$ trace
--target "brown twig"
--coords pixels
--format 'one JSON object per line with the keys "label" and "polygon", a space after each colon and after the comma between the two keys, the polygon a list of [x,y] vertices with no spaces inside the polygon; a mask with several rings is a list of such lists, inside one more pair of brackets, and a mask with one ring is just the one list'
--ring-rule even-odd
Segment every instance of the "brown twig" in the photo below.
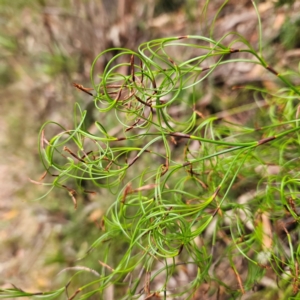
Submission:
{"label": "brown twig", "polygon": [[93,94],[88,91],[93,90],[93,88],[86,88],[79,84],[75,83],[73,83],[73,86],[82,91],[92,96],[94,96]]}
{"label": "brown twig", "polygon": [[97,261],[103,266],[111,271],[114,271],[114,269],[105,263],[99,260]]}
{"label": "brown twig", "polygon": [[69,147],[64,146],[63,149],[63,151],[65,151],[72,155],[73,157],[82,162],[85,163],[85,161],[79,157],[68,148]]}
{"label": "brown twig", "polygon": [[245,295],[245,292],[242,282],[241,278],[239,274],[235,268],[233,266],[232,268],[233,270],[235,275],[236,275],[237,280],[241,291],[243,295],[244,293]]}

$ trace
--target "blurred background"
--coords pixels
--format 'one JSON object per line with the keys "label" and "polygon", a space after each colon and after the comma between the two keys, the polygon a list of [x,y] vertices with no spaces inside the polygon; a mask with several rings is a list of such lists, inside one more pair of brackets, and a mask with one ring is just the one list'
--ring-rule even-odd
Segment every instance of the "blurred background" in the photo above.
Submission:
{"label": "blurred background", "polygon": [[[74,210],[72,201],[65,190],[53,190],[46,197],[38,199],[49,191],[46,187],[34,184],[28,179],[37,180],[44,171],[38,155],[38,132],[43,123],[49,120],[57,122],[68,128],[72,128],[74,103],[79,102],[83,109],[89,109],[91,118],[95,118],[92,97],[74,88],[72,84],[75,82],[91,88],[89,72],[92,62],[101,51],[113,47],[122,47],[136,50],[140,43],[153,38],[184,35],[209,35],[209,27],[224,1],[184,0],[101,0],[0,0],[0,139],[0,286],[10,288],[11,284],[28,291],[49,290],[65,284],[68,277],[66,272],[57,275],[62,269],[81,264],[92,267],[93,258],[89,256],[84,263],[76,261],[86,252],[90,245],[99,235],[99,221],[114,197],[100,191],[87,201],[79,195],[79,208]],[[277,70],[298,69],[300,53],[300,1],[284,0],[268,1],[258,1],[258,9],[261,14],[265,48],[264,53],[266,60]],[[212,74],[202,95],[203,107],[219,110],[235,101],[237,91],[232,91],[232,86],[258,81],[264,86],[276,85],[263,70],[252,65],[239,64],[218,69]],[[235,31],[245,36],[255,48],[258,42],[257,17],[250,0],[230,0],[219,15],[215,25],[214,38],[218,39],[228,32]],[[106,62],[101,60],[97,65],[97,72],[101,74]]]}

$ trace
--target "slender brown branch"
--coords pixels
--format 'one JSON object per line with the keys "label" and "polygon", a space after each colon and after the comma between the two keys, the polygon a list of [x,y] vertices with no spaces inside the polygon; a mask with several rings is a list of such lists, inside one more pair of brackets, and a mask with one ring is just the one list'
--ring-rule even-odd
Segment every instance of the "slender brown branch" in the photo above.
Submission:
{"label": "slender brown branch", "polygon": [[73,86],[82,91],[92,96],[94,95],[90,92],[89,91],[89,90],[93,90],[93,88],[86,88],[79,84],[75,83],[73,83]]}
{"label": "slender brown branch", "polygon": [[276,71],[270,66],[266,66],[266,69],[269,70],[269,71],[277,76],[280,74]]}
{"label": "slender brown branch", "polygon": [[99,260],[97,261],[103,266],[111,271],[114,271],[114,269],[105,263]]}
{"label": "slender brown branch", "polygon": [[85,161],[79,157],[68,148],[69,147],[64,146],[63,151],[65,151],[72,155],[73,157],[82,162],[85,163]]}
{"label": "slender brown branch", "polygon": [[134,94],[134,96],[136,99],[138,101],[147,106],[151,107],[151,104],[148,103],[142,100],[141,98]]}
{"label": "slender brown branch", "polygon": [[243,295],[244,293],[245,295],[245,292],[242,282],[241,278],[239,274],[235,268],[233,266],[232,268],[233,270],[235,275],[236,275],[237,280],[241,291]]}
{"label": "slender brown branch", "polygon": [[76,290],[74,294],[70,297],[69,296],[68,300],[73,300],[76,296],[77,294],[81,292],[81,289],[80,288]]}
{"label": "slender brown branch", "polygon": [[277,138],[274,136],[271,137],[265,138],[258,141],[258,146],[266,143],[275,139]]}

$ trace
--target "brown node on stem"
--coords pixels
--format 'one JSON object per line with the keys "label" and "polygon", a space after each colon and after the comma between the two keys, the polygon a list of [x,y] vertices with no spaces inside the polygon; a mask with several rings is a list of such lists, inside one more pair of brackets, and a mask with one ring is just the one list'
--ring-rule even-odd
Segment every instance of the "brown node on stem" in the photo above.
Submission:
{"label": "brown node on stem", "polygon": [[269,71],[277,76],[280,74],[272,68],[272,67],[268,65],[267,67],[266,65],[266,69],[269,70]]}
{"label": "brown node on stem", "polygon": [[92,88],[87,88],[82,85],[75,83],[73,83],[73,86],[82,91],[92,96],[94,95],[90,92],[89,91],[94,89]]}
{"label": "brown node on stem", "polygon": [[276,139],[276,136],[272,136],[272,137],[265,138],[258,141],[258,146],[266,143],[275,139]]}
{"label": "brown node on stem", "polygon": [[172,143],[175,145],[176,145],[181,142],[183,138],[190,138],[190,135],[181,133],[179,132],[175,132],[173,133],[169,133],[170,138]]}
{"label": "brown node on stem", "polygon": [[184,167],[188,166],[192,164],[193,163],[188,161],[182,164],[183,168]]}
{"label": "brown node on stem", "polygon": [[229,51],[230,49],[230,53],[235,53],[241,51],[238,49],[230,48]]}
{"label": "brown node on stem", "polygon": [[190,138],[191,136],[191,135],[178,132],[173,132],[168,134],[170,135],[170,136],[182,138]]}
{"label": "brown node on stem", "polygon": [[189,38],[188,37],[188,35],[184,35],[186,36],[180,36],[179,35],[178,40],[183,39]]}
{"label": "brown node on stem", "polygon": [[169,56],[168,59],[173,65],[176,65],[174,61],[175,60],[172,60]]}

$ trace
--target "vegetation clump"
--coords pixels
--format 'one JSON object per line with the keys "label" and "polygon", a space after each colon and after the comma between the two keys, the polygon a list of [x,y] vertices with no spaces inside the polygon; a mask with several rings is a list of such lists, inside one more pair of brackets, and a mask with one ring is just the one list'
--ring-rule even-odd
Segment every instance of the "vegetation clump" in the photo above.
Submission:
{"label": "vegetation clump", "polygon": [[[116,299],[135,299],[156,297],[178,299],[197,299],[204,293],[225,297],[237,298],[246,293],[259,295],[262,281],[266,274],[278,282],[278,286],[264,286],[264,296],[277,294],[283,299],[299,296],[299,252],[297,227],[299,220],[299,122],[299,87],[291,84],[290,75],[299,76],[300,70],[292,74],[279,72],[264,59],[260,27],[260,49],[256,50],[238,33],[230,33],[218,40],[202,36],[185,36],[157,39],[141,44],[136,51],[120,48],[109,49],[97,55],[91,70],[92,91],[79,84],[74,85],[93,97],[98,119],[92,127],[86,124],[87,113],[76,103],[74,113],[74,128],[70,130],[54,122],[46,122],[41,129],[39,137],[40,156],[46,170],[50,188],[61,187],[68,191],[76,209],[78,193],[90,194],[106,188],[115,198],[101,223],[102,233],[88,250],[98,253],[97,268],[73,267],[78,278],[83,271],[91,272],[96,278],[76,289],[69,298],[87,299],[96,294],[104,295],[109,286],[114,285]],[[276,91],[253,85],[236,86],[238,105],[209,114],[202,111],[201,100],[204,96],[204,84],[217,68],[236,63],[259,65],[268,72],[281,87]],[[100,58],[109,60],[102,75],[95,76],[95,65]],[[6,298],[30,295],[17,289],[2,291]],[[68,290],[68,284],[57,291],[42,294],[43,298],[54,298]],[[111,123],[110,129],[103,125],[104,118]],[[49,126],[55,134],[48,139]],[[174,285],[174,278],[180,283]],[[29,294],[37,297],[41,294]]]}

